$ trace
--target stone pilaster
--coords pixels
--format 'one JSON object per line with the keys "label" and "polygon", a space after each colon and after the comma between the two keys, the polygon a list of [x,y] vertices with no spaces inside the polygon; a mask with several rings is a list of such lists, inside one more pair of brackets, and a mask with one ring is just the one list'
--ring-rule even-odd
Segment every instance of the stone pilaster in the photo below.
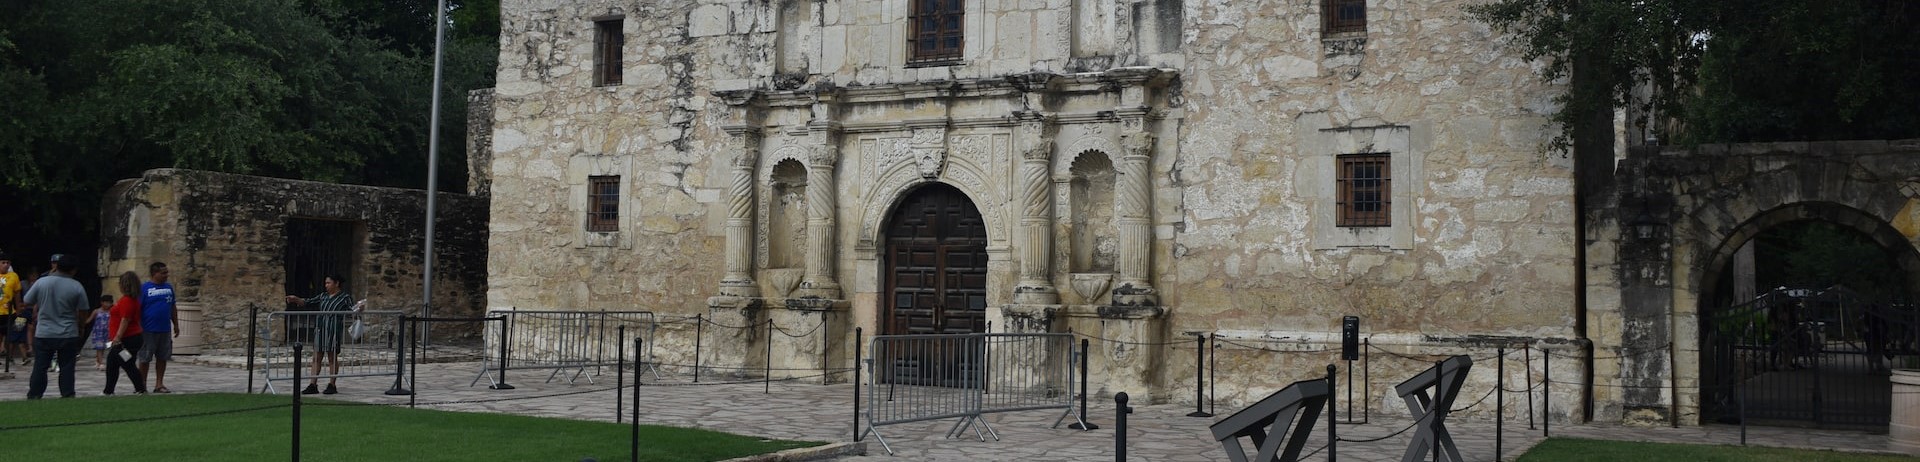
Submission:
{"label": "stone pilaster", "polygon": [[754,169],[758,162],[760,143],[760,134],[756,129],[740,126],[732,126],[725,129],[731,136],[729,148],[734,154],[732,179],[727,192],[728,210],[725,227],[726,242],[725,255],[725,273],[720,283],[719,294],[723,297],[759,297],[759,291],[752,274],[753,260],[753,215],[755,204],[754,189]]}
{"label": "stone pilaster", "polygon": [[1050,264],[1053,258],[1051,231],[1054,222],[1052,196],[1050,192],[1049,169],[1053,148],[1053,139],[1046,132],[1045,120],[1036,119],[1022,124],[1018,132],[1022,158],[1020,183],[1022,215],[1020,241],[1017,245],[1021,254],[1019,280],[1015,288],[1014,303],[1029,305],[1051,305],[1059,303],[1059,294],[1051,281]]}
{"label": "stone pilaster", "polygon": [[806,274],[795,296],[801,298],[841,299],[841,287],[835,280],[835,244],[836,165],[839,155],[836,125],[830,124],[811,124],[809,138],[810,144],[807,162],[808,171],[807,204],[807,234],[808,244],[805,263]]}
{"label": "stone pilaster", "polygon": [[1154,135],[1140,131],[1131,131],[1123,136],[1123,148],[1125,152],[1117,169],[1118,178],[1115,192],[1117,221],[1120,238],[1117,259],[1119,278],[1113,289],[1113,304],[1123,306],[1153,306],[1158,304],[1157,292],[1151,285],[1151,252],[1152,248],[1150,158],[1155,139]]}

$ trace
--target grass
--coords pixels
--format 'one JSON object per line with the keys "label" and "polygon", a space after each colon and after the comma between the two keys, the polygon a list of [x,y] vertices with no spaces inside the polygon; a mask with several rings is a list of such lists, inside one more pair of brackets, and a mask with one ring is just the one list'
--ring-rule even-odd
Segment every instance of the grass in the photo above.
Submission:
{"label": "grass", "polygon": [[[40,428],[21,427],[196,414],[291,404],[287,395],[181,394],[0,402],[0,461],[57,460],[84,455],[137,454],[144,460],[247,461],[290,459],[291,409],[286,406],[242,412],[156,420]],[[477,461],[578,461],[590,458],[601,461],[630,460],[630,425],[499,414],[440,411],[381,406],[322,406],[313,404],[342,402],[309,399],[302,409],[301,459],[308,461]],[[713,461],[822,444],[764,439],[703,430],[643,425],[640,429],[641,461]]]}
{"label": "grass", "polygon": [[1566,438],[1551,438],[1542,442],[1519,458],[1520,462],[1632,461],[1747,462],[1912,462],[1920,460],[1915,458],[1818,450],[1806,450],[1714,445],[1675,444],[1608,441]]}

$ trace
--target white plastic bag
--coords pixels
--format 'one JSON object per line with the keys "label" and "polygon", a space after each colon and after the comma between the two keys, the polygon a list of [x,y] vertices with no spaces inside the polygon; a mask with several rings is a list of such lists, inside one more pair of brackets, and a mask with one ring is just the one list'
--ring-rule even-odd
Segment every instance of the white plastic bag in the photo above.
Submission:
{"label": "white plastic bag", "polygon": [[367,328],[364,322],[361,318],[358,313],[362,311],[366,304],[366,300],[362,299],[351,308],[355,313],[353,322],[349,328],[347,333],[349,338],[352,342],[357,343],[363,340],[365,336]]}

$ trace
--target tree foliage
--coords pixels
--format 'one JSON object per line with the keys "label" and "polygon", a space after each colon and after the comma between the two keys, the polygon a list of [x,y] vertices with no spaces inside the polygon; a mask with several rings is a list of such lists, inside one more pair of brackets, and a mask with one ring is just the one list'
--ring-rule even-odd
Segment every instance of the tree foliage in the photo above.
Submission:
{"label": "tree foliage", "polygon": [[1690,143],[1911,137],[1920,118],[1920,30],[1912,2],[1899,0],[1498,0],[1466,8],[1470,15],[1509,35],[1529,59],[1543,59],[1547,81],[1570,80],[1569,92],[1560,98],[1563,108],[1556,116],[1565,128],[1576,126],[1580,117],[1630,106],[1657,119],[1644,122],[1673,131],[1667,138]]}
{"label": "tree foliage", "polygon": [[[62,1],[0,0],[0,65],[0,199],[0,248],[11,250],[44,246],[87,247],[94,239],[100,194],[115,182],[152,168],[177,167],[324,181],[407,187],[425,187],[433,48],[434,0],[272,0]],[[491,87],[498,31],[497,0],[452,2],[454,24],[449,35],[441,130],[442,189],[461,191],[464,181],[465,95],[468,89]]]}

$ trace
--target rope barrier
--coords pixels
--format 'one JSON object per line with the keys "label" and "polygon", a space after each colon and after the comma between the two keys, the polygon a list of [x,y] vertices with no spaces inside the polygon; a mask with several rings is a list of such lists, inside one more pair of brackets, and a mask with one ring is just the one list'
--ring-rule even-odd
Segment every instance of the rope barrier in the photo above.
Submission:
{"label": "rope barrier", "polygon": [[[796,335],[792,334],[787,330],[776,325],[773,325],[773,329],[790,338],[800,338],[812,335],[815,332],[819,331],[826,323],[825,317],[822,317],[821,321],[806,333]],[[771,326],[771,320],[767,321]]]}
{"label": "rope barrier", "polygon": [[750,329],[759,327],[765,324],[772,324],[771,320],[753,323],[743,326],[735,326],[723,324],[712,320],[711,318],[701,318],[700,321],[704,323],[719,327],[733,329]]}
{"label": "rope barrier", "polygon": [[[474,404],[551,398],[614,391],[622,386],[609,387],[533,396],[480,399],[431,402],[416,402],[411,404],[417,406],[429,406],[463,404]],[[336,403],[317,402],[306,404],[310,406],[357,407],[390,406],[388,407],[408,406],[408,403],[348,403],[344,402]]]}
{"label": "rope barrier", "polygon": [[[840,368],[832,369],[810,368],[776,368],[754,367],[737,367],[705,365],[698,366],[704,369],[727,370],[768,371],[823,371],[835,373],[855,370],[852,368]],[[697,366],[683,364],[653,362],[651,363],[643,363],[655,366],[691,368]]]}
{"label": "rope barrier", "polygon": [[1216,339],[1217,342],[1237,346],[1248,349],[1262,351],[1277,353],[1295,353],[1302,354],[1323,353],[1335,351],[1333,348],[1317,349],[1313,350],[1280,350],[1272,349],[1262,346],[1258,346],[1242,344],[1232,340]]}
{"label": "rope barrier", "polygon": [[[1662,346],[1639,351],[1640,352],[1626,353],[1615,356],[1596,356],[1591,359],[1598,360],[1609,360],[1631,358],[1635,358],[1650,353],[1656,353],[1668,351],[1673,344],[1669,343]],[[1578,355],[1569,355],[1557,353],[1543,348],[1539,350],[1548,355],[1568,359],[1586,359],[1586,356]],[[1631,351],[1633,350],[1622,349],[1622,351]]]}
{"label": "rope barrier", "polygon": [[73,422],[0,427],[0,432],[8,431],[53,428],[125,423],[144,422],[240,413],[288,407],[292,404],[276,404],[274,405],[262,406],[247,408],[173,415],[143,417],[95,421]]}
{"label": "rope barrier", "polygon": [[[746,384],[763,384],[770,381],[762,378],[761,379],[747,380],[725,382],[672,383],[648,382],[643,382],[638,385],[644,387],[682,387],[705,386],[733,385]],[[772,382],[785,382],[824,377],[834,374],[853,370],[847,368],[845,371],[833,372],[811,375],[790,377],[769,380]]]}
{"label": "rope barrier", "polygon": [[1429,419],[1424,416],[1420,419],[1417,419],[1406,427],[1387,435],[1375,438],[1355,439],[1350,439],[1343,437],[1338,438],[1339,442],[1370,443],[1385,440],[1399,435],[1419,425],[1423,421]]}
{"label": "rope barrier", "polygon": [[1489,388],[1489,391],[1481,398],[1472,404],[1470,404],[1465,407],[1448,410],[1451,412],[1459,412],[1468,410],[1478,405],[1483,403],[1494,394],[1495,391],[1499,390],[1499,387]]}
{"label": "rope barrier", "polygon": [[1111,339],[1099,337],[1073,331],[1073,335],[1085,338],[1092,340],[1096,340],[1108,343],[1114,343],[1126,345],[1149,346],[1162,346],[1192,343],[1188,341],[1160,342],[1137,342]]}

